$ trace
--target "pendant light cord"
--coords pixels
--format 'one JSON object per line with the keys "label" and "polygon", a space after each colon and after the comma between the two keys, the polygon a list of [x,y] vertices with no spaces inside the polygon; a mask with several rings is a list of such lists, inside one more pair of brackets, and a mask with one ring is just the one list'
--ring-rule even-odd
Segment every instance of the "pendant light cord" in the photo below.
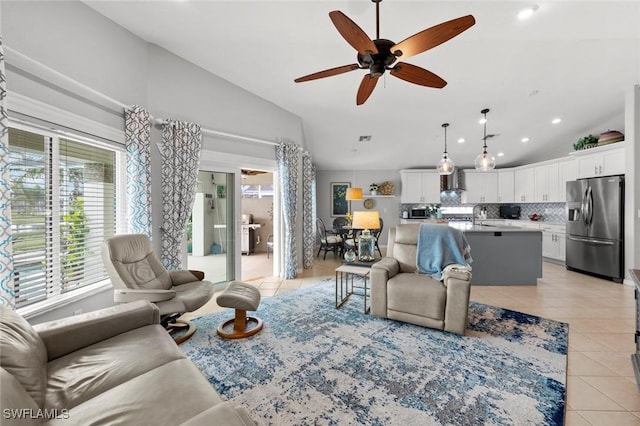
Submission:
{"label": "pendant light cord", "polygon": [[489,111],[489,109],[485,109],[480,112],[483,113],[484,119],[484,124],[483,122],[484,128],[483,148],[483,152],[486,153],[487,153],[487,148],[486,139],[487,141],[486,124],[487,122],[486,115]]}
{"label": "pendant light cord", "polygon": [[442,126],[444,128],[445,136],[444,141],[445,139],[445,149],[444,153],[445,155],[448,154],[447,143],[447,128],[449,125],[449,123],[443,123]]}

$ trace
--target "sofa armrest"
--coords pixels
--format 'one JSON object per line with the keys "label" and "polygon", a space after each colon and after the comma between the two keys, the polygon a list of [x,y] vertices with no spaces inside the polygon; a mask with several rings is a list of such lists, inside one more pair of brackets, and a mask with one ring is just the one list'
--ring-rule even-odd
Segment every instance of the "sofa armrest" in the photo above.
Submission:
{"label": "sofa armrest", "polygon": [[400,265],[397,259],[389,257],[383,257],[382,259],[375,263],[371,267],[372,271],[381,269],[386,271],[387,277],[390,278],[396,275],[400,270]]}
{"label": "sofa armrest", "polygon": [[169,300],[175,297],[176,293],[176,290],[152,289],[114,289],[114,301],[117,303],[127,303],[139,301],[159,302]]}
{"label": "sofa armrest", "polygon": [[443,283],[446,288],[447,294],[445,313],[444,330],[459,334],[464,335],[467,326],[468,310],[470,294],[470,289],[471,273],[468,267],[461,265],[450,265],[443,271]]}
{"label": "sofa armrest", "polygon": [[35,325],[34,327],[45,344],[49,360],[57,358],[82,348],[137,328],[160,323],[160,315],[158,307],[145,300],[131,303],[119,305],[75,316]]}
{"label": "sofa armrest", "polygon": [[185,422],[180,425],[183,426],[205,426],[216,425],[243,426],[256,425],[256,424],[242,407],[233,407],[230,402],[222,402],[204,411]]}
{"label": "sofa armrest", "polygon": [[370,276],[371,290],[371,314],[377,316],[387,318],[387,281],[399,272],[400,268],[399,262],[395,258],[385,257],[371,266]]}
{"label": "sofa armrest", "polygon": [[192,282],[197,281],[201,281],[204,277],[204,273],[199,271],[181,270],[170,270],[169,273],[172,283],[174,286]]}

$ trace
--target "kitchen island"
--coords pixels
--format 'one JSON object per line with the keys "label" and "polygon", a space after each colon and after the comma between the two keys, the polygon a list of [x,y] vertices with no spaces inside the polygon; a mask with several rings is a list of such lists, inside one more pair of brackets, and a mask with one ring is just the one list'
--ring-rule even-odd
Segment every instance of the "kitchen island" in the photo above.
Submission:
{"label": "kitchen island", "polygon": [[513,227],[501,227],[482,225],[474,225],[462,229],[471,248],[472,264],[472,285],[537,285],[537,279],[542,277],[542,234],[540,230]]}

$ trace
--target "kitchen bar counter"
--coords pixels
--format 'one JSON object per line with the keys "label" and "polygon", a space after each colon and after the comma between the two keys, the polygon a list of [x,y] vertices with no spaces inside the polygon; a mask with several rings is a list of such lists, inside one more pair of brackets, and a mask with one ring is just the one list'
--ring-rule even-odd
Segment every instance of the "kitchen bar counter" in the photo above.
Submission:
{"label": "kitchen bar counter", "polygon": [[508,233],[515,232],[529,232],[538,233],[542,232],[538,229],[521,228],[514,226],[505,227],[505,226],[479,225],[469,225],[471,226],[460,228],[466,233],[483,233],[504,232]]}
{"label": "kitchen bar counter", "polygon": [[537,279],[542,277],[542,230],[511,227],[500,227],[481,225],[475,225],[466,229],[462,229],[471,248],[472,264],[472,285],[537,285]]}

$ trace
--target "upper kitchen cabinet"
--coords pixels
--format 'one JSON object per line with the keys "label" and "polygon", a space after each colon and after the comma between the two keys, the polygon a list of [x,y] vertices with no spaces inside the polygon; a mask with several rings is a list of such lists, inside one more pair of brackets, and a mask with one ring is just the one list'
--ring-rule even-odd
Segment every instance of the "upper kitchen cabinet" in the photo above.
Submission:
{"label": "upper kitchen cabinet", "polygon": [[625,154],[624,143],[614,143],[607,145],[586,150],[576,151],[570,154],[575,156],[577,168],[577,177],[582,178],[597,177],[625,174]]}
{"label": "upper kitchen cabinet", "polygon": [[465,201],[467,203],[494,203],[498,202],[498,172],[480,172],[473,170],[464,170],[466,190],[464,193]]}
{"label": "upper kitchen cabinet", "polygon": [[558,183],[559,173],[559,164],[556,162],[536,166],[534,169],[534,202],[555,202],[559,200],[559,187]]}
{"label": "upper kitchen cabinet", "polygon": [[515,201],[514,196],[514,172],[511,168],[507,170],[497,170],[498,178],[498,202],[505,203],[510,203]]}
{"label": "upper kitchen cabinet", "polygon": [[401,199],[401,203],[419,204],[422,203],[440,203],[440,176],[436,170],[409,170],[400,170],[402,184]]}
{"label": "upper kitchen cabinet", "polygon": [[566,202],[566,182],[573,181],[577,179],[576,165],[572,158],[568,160],[563,160],[559,161],[558,166],[558,202]]}
{"label": "upper kitchen cabinet", "polygon": [[524,167],[515,170],[514,175],[514,202],[534,202],[535,190],[535,184],[534,167]]}

